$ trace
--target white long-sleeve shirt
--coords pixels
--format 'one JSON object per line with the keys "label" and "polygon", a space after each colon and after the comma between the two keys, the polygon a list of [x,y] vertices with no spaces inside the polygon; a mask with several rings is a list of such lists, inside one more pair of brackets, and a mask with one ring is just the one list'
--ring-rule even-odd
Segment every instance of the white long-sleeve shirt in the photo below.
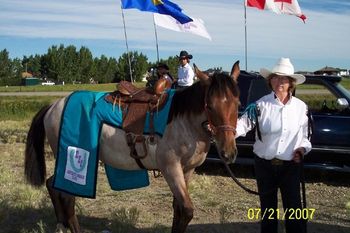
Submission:
{"label": "white long-sleeve shirt", "polygon": [[[292,159],[294,150],[300,147],[304,147],[307,153],[311,151],[312,146],[308,138],[308,126],[307,107],[305,103],[296,97],[291,96],[289,100],[285,105],[279,101],[273,92],[259,99],[256,103],[260,113],[258,117],[258,121],[262,139],[261,142],[257,137],[253,147],[254,153],[261,158],[270,160],[275,158],[288,161]],[[236,137],[245,136],[254,126],[247,118],[249,117],[245,114],[237,121],[237,133]]]}
{"label": "white long-sleeve shirt", "polygon": [[190,66],[188,62],[185,66],[181,66],[181,64],[178,68],[178,79],[177,81],[179,86],[190,86],[193,84],[194,80],[194,72],[191,66]]}

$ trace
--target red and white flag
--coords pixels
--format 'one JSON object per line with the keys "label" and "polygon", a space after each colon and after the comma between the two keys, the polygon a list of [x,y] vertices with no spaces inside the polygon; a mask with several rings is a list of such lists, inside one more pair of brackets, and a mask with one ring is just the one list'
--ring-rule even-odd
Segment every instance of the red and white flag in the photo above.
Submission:
{"label": "red and white flag", "polygon": [[245,5],[249,7],[255,7],[261,10],[270,10],[278,14],[286,14],[295,15],[302,19],[305,23],[306,17],[306,16],[302,13],[299,5],[297,0],[245,0]]}

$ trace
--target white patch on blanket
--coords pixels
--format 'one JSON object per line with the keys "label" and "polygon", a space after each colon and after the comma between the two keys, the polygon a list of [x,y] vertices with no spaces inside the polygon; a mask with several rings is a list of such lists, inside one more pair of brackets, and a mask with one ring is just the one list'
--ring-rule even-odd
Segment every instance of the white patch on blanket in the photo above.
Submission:
{"label": "white patch on blanket", "polygon": [[88,163],[90,152],[83,149],[71,146],[69,146],[67,150],[67,161],[65,171],[64,178],[68,180],[76,183],[82,185],[86,185],[86,178]]}

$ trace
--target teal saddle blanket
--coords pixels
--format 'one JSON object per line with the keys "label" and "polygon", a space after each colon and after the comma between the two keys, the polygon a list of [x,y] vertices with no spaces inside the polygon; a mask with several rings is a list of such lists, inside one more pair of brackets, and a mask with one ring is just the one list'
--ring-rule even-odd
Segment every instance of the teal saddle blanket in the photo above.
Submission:
{"label": "teal saddle blanket", "polygon": [[[71,94],[68,98],[62,113],[56,162],[53,186],[54,188],[76,196],[95,198],[96,194],[96,188],[98,163],[99,141],[103,124],[108,124],[112,126],[121,128],[122,124],[122,109],[106,101],[105,96],[109,93],[105,92],[78,91]],[[123,190],[144,187],[150,184],[147,170],[126,170],[118,169],[105,165],[106,172],[109,183],[113,190]],[[158,135],[162,136],[165,129],[172,98],[175,92],[174,90],[168,90],[168,100],[164,107],[156,114],[154,114],[154,130]],[[149,133],[149,114],[147,114],[144,130],[145,134]]]}

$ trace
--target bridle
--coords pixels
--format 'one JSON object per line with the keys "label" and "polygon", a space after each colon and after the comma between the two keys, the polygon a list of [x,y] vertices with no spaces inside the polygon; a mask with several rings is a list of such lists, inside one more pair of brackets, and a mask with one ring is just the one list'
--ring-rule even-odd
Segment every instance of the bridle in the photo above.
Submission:
{"label": "bridle", "polygon": [[202,125],[209,134],[211,139],[213,139],[215,135],[216,136],[219,131],[232,131],[235,136],[236,134],[236,127],[231,125],[225,124],[215,126],[212,121],[209,113],[209,109],[207,101],[208,93],[208,89],[205,94],[204,103],[204,108],[207,119],[207,121],[203,122]]}
{"label": "bridle", "polygon": [[212,122],[207,105],[206,103],[205,106],[205,112],[207,119],[207,120],[202,123],[202,125],[209,134],[211,138],[212,138],[217,135],[218,132],[221,131],[232,131],[235,136],[236,134],[236,127],[235,127],[231,125],[225,124],[215,126]]}

